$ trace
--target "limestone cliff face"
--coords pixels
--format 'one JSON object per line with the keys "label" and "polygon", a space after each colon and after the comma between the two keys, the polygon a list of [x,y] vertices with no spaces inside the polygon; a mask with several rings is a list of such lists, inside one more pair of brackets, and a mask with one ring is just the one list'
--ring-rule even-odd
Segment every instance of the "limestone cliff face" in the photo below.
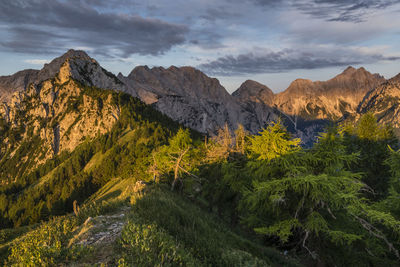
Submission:
{"label": "limestone cliff face", "polygon": [[371,74],[363,68],[356,69],[349,67],[342,73],[330,80],[322,82],[322,81],[313,82],[309,80],[298,79],[293,82],[284,92],[277,94],[274,101],[274,105],[280,110],[289,115],[293,115],[308,119],[323,119],[336,120],[347,114],[354,114],[360,102],[367,92],[384,82],[384,78],[376,74]]}
{"label": "limestone cliff face", "polygon": [[357,115],[359,116],[367,112],[371,112],[377,117],[378,121],[384,124],[391,124],[395,128],[400,129],[400,74],[372,90],[368,93],[360,104],[357,111]]}
{"label": "limestone cliff face", "polygon": [[[28,87],[22,90],[17,90],[7,102],[0,104],[0,116],[12,128],[21,129],[22,136],[20,143],[30,140],[36,136],[40,136],[41,146],[37,154],[37,163],[43,162],[47,159],[63,151],[71,151],[86,139],[108,132],[119,118],[120,111],[118,106],[113,101],[111,91],[102,91],[101,95],[92,93],[89,86],[123,90],[124,86],[121,82],[116,82],[117,77],[106,74],[96,61],[85,58],[67,56],[63,55],[63,63],[58,59],[45,67],[37,74],[35,82],[30,83]],[[11,148],[9,140],[2,140],[7,148],[15,151],[19,148],[18,144]],[[53,75],[53,77],[43,80],[43,78]]]}
{"label": "limestone cliff face", "polygon": [[161,67],[151,69],[146,66],[137,67],[126,77],[120,74],[118,78],[126,83],[129,88],[133,89],[142,101],[153,106],[168,116],[184,125],[192,128],[204,133],[214,134],[227,123],[232,130],[236,129],[238,124],[243,124],[247,130],[254,133],[258,131],[266,122],[277,118],[276,114],[270,109],[265,109],[262,119],[258,118],[247,105],[239,101],[229,94],[221,85],[217,79],[208,77],[200,71],[191,67],[182,67],[178,68],[173,66],[166,69]]}

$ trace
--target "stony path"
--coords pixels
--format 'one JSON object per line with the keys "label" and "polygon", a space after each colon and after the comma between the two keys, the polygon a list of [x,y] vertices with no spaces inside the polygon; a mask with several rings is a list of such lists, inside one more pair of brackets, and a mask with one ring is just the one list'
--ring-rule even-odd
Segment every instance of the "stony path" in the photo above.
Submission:
{"label": "stony path", "polygon": [[93,217],[89,217],[77,232],[76,236],[71,240],[69,245],[81,245],[90,249],[90,253],[84,258],[79,260],[79,263],[69,263],[68,266],[86,266],[91,265],[100,266],[114,266],[115,255],[114,251],[115,247],[115,242],[120,235],[126,222],[126,215],[129,213],[130,207],[125,206],[112,214]]}

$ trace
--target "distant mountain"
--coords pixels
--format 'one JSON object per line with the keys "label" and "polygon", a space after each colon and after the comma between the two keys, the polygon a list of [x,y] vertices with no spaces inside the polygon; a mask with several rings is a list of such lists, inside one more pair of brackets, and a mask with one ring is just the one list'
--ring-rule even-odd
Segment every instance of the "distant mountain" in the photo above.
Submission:
{"label": "distant mountain", "polygon": [[[248,110],[247,106],[230,95],[217,79],[209,77],[197,69],[190,67],[182,67],[178,68],[173,66],[166,69],[161,67],[151,68],[151,69],[146,66],[138,66],[126,77],[119,73],[118,78],[134,90],[141,100],[153,106],[176,121],[203,133],[214,134],[227,123],[233,131],[239,123],[244,125],[246,129],[252,132],[257,132],[266,121],[260,122],[252,110]],[[264,111],[268,121],[278,117],[270,108]]]}
{"label": "distant mountain", "polygon": [[365,97],[360,104],[357,111],[359,115],[363,114],[367,112],[372,112],[377,118],[380,123],[392,125],[395,128],[400,129],[400,74],[396,76],[370,91]]}
{"label": "distant mountain", "polygon": [[[363,68],[356,69],[350,66],[340,74],[327,81],[313,81],[302,79],[294,80],[285,91],[275,94],[266,86],[255,81],[246,80],[231,96],[217,80],[192,67],[156,67],[138,66],[126,77],[120,73],[116,76],[101,67],[97,62],[82,51],[71,50],[47,64],[40,70],[24,70],[13,75],[0,77],[0,101],[5,102],[0,108],[0,112],[6,120],[12,123],[24,95],[35,92],[40,95],[42,91],[54,87],[52,98],[57,99],[56,87],[61,86],[71,79],[83,85],[125,92],[152,106],[179,123],[203,133],[213,135],[227,123],[231,130],[235,130],[238,124],[242,124],[249,132],[254,133],[280,117],[291,132],[302,138],[305,143],[312,143],[317,133],[330,121],[337,121],[344,117],[356,117],[357,112],[378,109],[373,100],[371,90],[385,84],[386,80],[378,74],[372,74]],[[387,82],[393,87],[396,81],[400,81],[400,74]],[[40,98],[43,105],[47,107],[51,106],[46,98]],[[362,105],[356,110],[363,99]]]}
{"label": "distant mountain", "polygon": [[259,103],[263,103],[270,106],[273,106],[275,96],[272,90],[266,86],[255,81],[251,80],[246,80],[237,90],[232,93],[232,97],[233,96],[243,102],[249,101]]}
{"label": "distant mountain", "polygon": [[367,92],[386,81],[383,77],[377,74],[372,74],[363,68],[356,69],[352,67],[348,67],[345,71],[333,78],[327,81],[319,81],[313,82],[309,80],[297,79],[283,92],[278,94],[275,98],[274,105],[280,110],[289,115],[299,116],[308,119],[320,119],[337,120],[347,114],[354,114],[360,102]]}

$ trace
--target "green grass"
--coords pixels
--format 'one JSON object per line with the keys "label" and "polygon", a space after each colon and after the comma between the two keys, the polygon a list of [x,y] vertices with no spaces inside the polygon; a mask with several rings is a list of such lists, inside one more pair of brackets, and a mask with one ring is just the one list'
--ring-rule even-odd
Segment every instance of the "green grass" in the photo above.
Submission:
{"label": "green grass", "polygon": [[[18,228],[4,232],[2,242],[7,244],[7,248],[2,251],[2,260],[7,259],[7,265],[33,266],[37,265],[48,266],[67,264],[73,265],[88,261],[94,257],[100,262],[105,261],[110,262],[110,254],[112,262],[121,266],[299,266],[296,262],[284,256],[277,250],[263,246],[258,239],[234,232],[230,227],[211,214],[203,210],[179,194],[170,191],[169,187],[161,185],[151,185],[146,188],[146,194],[140,194],[134,191],[134,179],[123,179],[117,178],[110,181],[91,197],[80,209],[78,216],[70,215],[55,218],[47,222],[42,223],[34,228]],[[85,227],[84,223],[88,217],[93,217],[118,212],[129,204],[129,197],[131,202],[129,215],[120,237],[111,246],[112,253],[104,253],[109,258],[101,259],[102,252],[98,248],[70,245],[80,231]]]}
{"label": "green grass", "polygon": [[[229,226],[176,193],[171,192],[166,188],[155,186],[142,198],[136,199],[131,212],[129,221],[122,233],[120,248],[123,263],[136,266],[175,266],[179,265],[188,266],[297,266],[297,263],[284,257],[279,251],[262,246],[258,241],[249,239],[232,231]],[[152,259],[149,264],[143,264],[143,259]]]}

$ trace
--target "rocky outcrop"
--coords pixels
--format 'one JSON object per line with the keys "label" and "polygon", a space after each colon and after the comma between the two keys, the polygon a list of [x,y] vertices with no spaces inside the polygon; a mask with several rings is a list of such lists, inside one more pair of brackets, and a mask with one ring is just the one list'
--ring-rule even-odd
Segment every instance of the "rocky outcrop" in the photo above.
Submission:
{"label": "rocky outcrop", "polygon": [[[312,143],[317,132],[322,130],[327,121],[334,121],[346,116],[355,116],[360,102],[370,90],[385,82],[384,78],[376,74],[371,74],[363,68],[357,69],[350,67],[329,81],[313,81],[297,78],[283,93],[275,94],[266,86],[254,81],[246,80],[231,96],[217,79],[209,77],[197,69],[190,67],[178,67],[172,66],[168,68],[140,66],[133,69],[131,73],[126,77],[120,73],[116,76],[102,68],[97,62],[82,51],[69,50],[67,53],[45,65],[42,70],[26,70],[10,76],[0,77],[0,100],[4,102],[0,107],[0,116],[16,128],[20,123],[19,118],[27,106],[30,106],[29,115],[35,118],[32,122],[33,132],[40,134],[53,154],[65,150],[73,149],[85,135],[90,136],[107,131],[118,118],[119,108],[112,104],[110,99],[100,104],[97,98],[84,94],[84,88],[93,86],[98,88],[115,90],[125,92],[154,107],[174,120],[197,131],[213,135],[226,124],[234,131],[239,123],[249,132],[256,133],[270,122],[280,117],[290,131],[303,138],[304,143]],[[385,85],[387,93],[382,93],[374,96],[372,92],[367,95],[358,111],[373,110],[383,118],[383,111],[377,111],[381,102],[392,106],[395,96],[396,82],[400,82],[400,74]],[[43,129],[43,121],[52,122],[51,127]],[[384,95],[390,95],[392,100],[384,100],[377,101]],[[384,111],[392,116],[397,114]]]}
{"label": "rocky outcrop", "polygon": [[[68,80],[70,77],[87,86],[93,86],[104,89],[110,89],[123,91],[125,92],[129,90],[125,84],[116,77],[116,76],[102,68],[97,62],[97,61],[87,55],[84,51],[74,50],[71,49],[63,55],[53,60],[49,64],[45,64],[41,70],[26,70],[18,72],[13,75],[0,77],[0,102],[8,102],[11,100],[13,93],[26,91],[31,84],[37,85],[49,79],[51,79],[57,76],[59,78],[58,82],[62,83]],[[134,92],[129,93],[134,94]]]}

